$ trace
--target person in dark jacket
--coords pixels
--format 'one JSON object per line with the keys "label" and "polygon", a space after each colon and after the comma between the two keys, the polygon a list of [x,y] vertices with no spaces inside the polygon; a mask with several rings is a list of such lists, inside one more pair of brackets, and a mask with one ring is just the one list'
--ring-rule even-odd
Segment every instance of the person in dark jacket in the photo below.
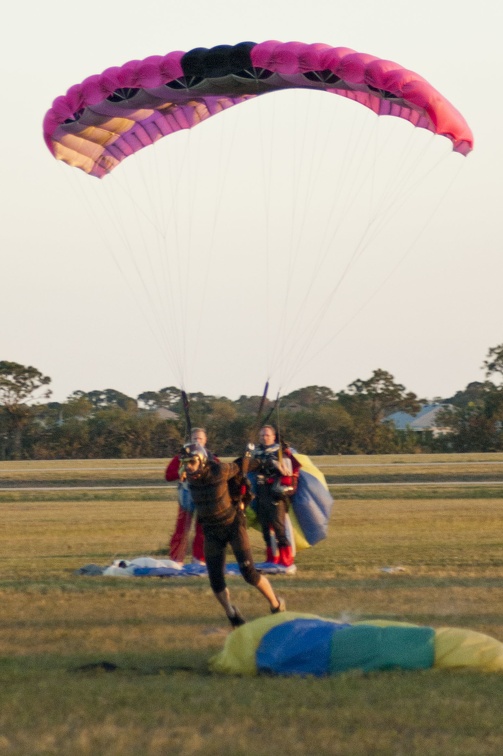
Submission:
{"label": "person in dark jacket", "polygon": [[[290,504],[290,498],[296,491],[300,469],[300,465],[286,445],[277,443],[276,430],[270,425],[264,425],[260,431],[260,442],[253,452],[253,460],[256,473],[256,511],[258,520],[261,526],[266,549],[266,561],[280,564],[286,567],[292,566],[294,562],[293,550],[286,531],[286,517]],[[273,533],[278,547],[279,554],[273,553],[271,532]]]}
{"label": "person in dark jacket", "polygon": [[256,570],[253,559],[247,530],[244,510],[230,497],[228,481],[241,475],[241,467],[237,462],[225,463],[209,459],[205,449],[197,444],[186,444],[180,455],[181,461],[186,472],[188,485],[204,535],[204,552],[211,587],[218,602],[222,605],[233,628],[242,625],[245,621],[238,609],[231,603],[230,594],[225,581],[225,557],[227,545],[231,546],[243,578],[254,587],[268,600],[272,614],[286,610],[285,602],[277,597],[268,579]]}

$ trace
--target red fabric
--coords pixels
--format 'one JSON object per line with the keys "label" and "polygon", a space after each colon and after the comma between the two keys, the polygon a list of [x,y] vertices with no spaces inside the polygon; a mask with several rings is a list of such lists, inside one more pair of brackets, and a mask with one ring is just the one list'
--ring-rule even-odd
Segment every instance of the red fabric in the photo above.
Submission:
{"label": "red fabric", "polygon": [[294,489],[294,492],[296,492],[298,486],[298,482],[301,466],[301,465],[292,453],[287,449],[287,454],[291,461],[292,465],[292,470],[293,472],[291,484]]}
{"label": "red fabric", "polygon": [[274,554],[274,553],[271,547],[267,547],[266,550],[266,561],[270,563],[277,564],[278,564],[280,559],[279,554]]}
{"label": "red fabric", "polygon": [[279,564],[284,565],[282,566],[288,567],[294,564],[294,558],[291,546],[279,546]]}
{"label": "red fabric", "polygon": [[[184,510],[178,505],[178,513],[174,531],[170,541],[170,550],[169,555],[172,560],[179,562],[183,562],[187,552],[191,526],[194,514]],[[204,538],[201,526],[196,518],[195,534],[192,546],[192,556],[200,561],[204,561]],[[166,468],[165,475],[166,481],[170,482],[179,481],[180,456],[176,455],[169,463]]]}
{"label": "red fabric", "polygon": [[165,475],[166,481],[171,482],[179,480],[179,476],[180,458],[177,454],[170,462],[166,468]]}
{"label": "red fabric", "polygon": [[192,513],[185,511],[179,505],[177,519],[172,537],[170,543],[170,550],[169,555],[172,560],[179,562],[183,562],[186,554],[188,544],[188,540],[192,519]]}
{"label": "red fabric", "polygon": [[202,526],[196,518],[195,534],[194,539],[192,545],[192,554],[193,558],[197,559],[203,562],[205,561],[204,550],[204,536]]}
{"label": "red fabric", "polygon": [[[193,517],[193,514],[184,510],[179,505],[177,519],[175,527],[170,543],[170,550],[169,555],[170,559],[179,562],[183,562],[187,552],[189,536]],[[198,520],[196,518],[195,534],[192,546],[192,556],[200,561],[204,561],[204,538],[202,528]]]}

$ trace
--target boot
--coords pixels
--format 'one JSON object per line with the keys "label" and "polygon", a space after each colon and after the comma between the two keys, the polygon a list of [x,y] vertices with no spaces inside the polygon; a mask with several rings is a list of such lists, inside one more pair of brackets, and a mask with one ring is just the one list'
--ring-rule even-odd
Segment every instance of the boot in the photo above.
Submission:
{"label": "boot", "polygon": [[280,557],[278,554],[274,554],[272,549],[269,545],[266,549],[266,560],[268,563],[277,564],[279,563]]}
{"label": "boot", "polygon": [[281,613],[286,611],[286,603],[284,599],[278,596],[279,597],[276,597],[278,601],[278,605],[277,608],[271,608],[271,613],[274,614]]}
{"label": "boot", "polygon": [[229,621],[233,628],[242,626],[246,621],[239,610],[236,606],[232,606],[233,616],[228,616]]}
{"label": "boot", "polygon": [[292,547],[288,545],[289,546],[279,546],[279,564],[284,565],[282,566],[288,567],[292,566],[294,562],[294,557],[292,551]]}

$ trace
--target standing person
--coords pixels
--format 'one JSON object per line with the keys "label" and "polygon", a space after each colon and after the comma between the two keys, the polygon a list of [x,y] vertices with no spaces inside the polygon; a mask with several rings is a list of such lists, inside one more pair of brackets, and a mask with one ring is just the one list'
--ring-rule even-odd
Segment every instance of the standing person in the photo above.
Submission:
{"label": "standing person", "polygon": [[[272,425],[264,425],[260,431],[260,444],[254,449],[253,456],[256,463],[256,511],[266,547],[266,561],[289,567],[295,562],[292,547],[286,532],[286,516],[290,503],[289,497],[295,493],[297,487],[300,465],[295,459],[287,446],[281,446],[277,443],[276,431]],[[279,552],[279,556],[273,553],[271,531],[274,533]]]}
{"label": "standing person", "polygon": [[[178,513],[174,531],[170,541],[169,558],[178,563],[183,564],[187,551],[191,526],[194,517],[195,509],[188,487],[185,472],[180,477],[180,458],[177,454],[166,467],[165,478],[168,482],[178,481]],[[192,544],[192,563],[205,565],[204,548],[204,537],[201,525],[196,516],[195,525],[195,533]],[[194,428],[191,433],[191,443],[198,444],[206,449],[207,437],[205,428]],[[218,460],[211,452],[207,452],[209,459]]]}
{"label": "standing person", "polygon": [[259,574],[254,565],[247,529],[244,510],[233,502],[229,493],[228,481],[241,474],[241,467],[236,462],[224,463],[209,459],[206,450],[198,444],[186,444],[180,456],[181,461],[186,472],[188,484],[204,534],[204,550],[210,584],[216,598],[223,608],[232,626],[237,627],[246,622],[237,607],[231,604],[230,594],[225,581],[225,558],[227,545],[231,546],[243,578],[254,587],[268,600],[272,614],[286,610],[285,601],[277,597],[270,583],[265,576]]}

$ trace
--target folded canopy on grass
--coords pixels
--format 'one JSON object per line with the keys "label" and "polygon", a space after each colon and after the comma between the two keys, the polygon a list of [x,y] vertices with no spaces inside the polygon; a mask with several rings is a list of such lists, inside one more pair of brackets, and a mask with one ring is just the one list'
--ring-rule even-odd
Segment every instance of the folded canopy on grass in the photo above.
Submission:
{"label": "folded canopy on grass", "polygon": [[312,615],[287,612],[281,615],[260,618],[239,628],[229,635],[221,652],[210,660],[210,668],[214,671],[229,674],[255,675],[259,673],[325,676],[351,670],[360,670],[364,672],[394,669],[414,670],[434,668],[449,669],[473,669],[486,672],[503,672],[503,643],[477,631],[448,627],[436,629],[403,623],[380,620],[368,620],[351,624],[337,622]]}

